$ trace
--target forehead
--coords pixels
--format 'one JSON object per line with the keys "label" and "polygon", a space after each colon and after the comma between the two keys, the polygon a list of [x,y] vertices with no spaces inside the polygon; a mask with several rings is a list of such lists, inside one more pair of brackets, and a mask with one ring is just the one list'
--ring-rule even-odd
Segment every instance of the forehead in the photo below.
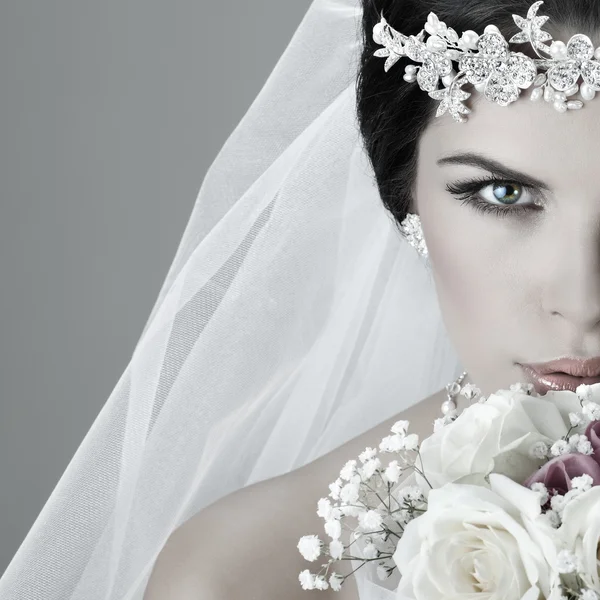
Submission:
{"label": "forehead", "polygon": [[[596,187],[600,177],[598,158],[600,154],[600,92],[592,101],[586,101],[583,108],[560,113],[553,108],[552,104],[541,100],[533,103],[529,98],[530,90],[524,90],[516,101],[505,107],[489,101],[480,92],[474,92],[466,103],[472,110],[464,123],[455,122],[447,113],[438,118],[434,118],[421,137],[419,152],[419,165],[425,167],[434,166],[438,158],[452,153],[468,151],[480,152],[505,164],[543,179],[559,189],[562,178],[569,174],[569,180]],[[570,99],[581,99],[577,93]]]}

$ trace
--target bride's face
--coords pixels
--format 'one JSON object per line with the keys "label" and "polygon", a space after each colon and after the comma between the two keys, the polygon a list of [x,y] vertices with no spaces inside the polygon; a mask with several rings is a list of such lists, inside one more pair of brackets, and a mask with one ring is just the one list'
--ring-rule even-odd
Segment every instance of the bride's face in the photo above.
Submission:
{"label": "bride's face", "polygon": [[[480,96],[469,105],[473,110],[466,123],[457,123],[447,114],[434,120],[420,140],[415,200],[429,251],[434,280],[445,324],[469,377],[486,394],[527,378],[517,363],[545,362],[565,355],[588,357],[600,355],[600,96],[585,104],[582,109],[559,113],[547,102],[531,102],[526,90],[517,101],[503,108]],[[480,212],[474,203],[478,202],[490,212]],[[484,180],[503,180],[498,185]],[[471,194],[471,203],[462,203]],[[508,210],[497,214],[492,209]]]}

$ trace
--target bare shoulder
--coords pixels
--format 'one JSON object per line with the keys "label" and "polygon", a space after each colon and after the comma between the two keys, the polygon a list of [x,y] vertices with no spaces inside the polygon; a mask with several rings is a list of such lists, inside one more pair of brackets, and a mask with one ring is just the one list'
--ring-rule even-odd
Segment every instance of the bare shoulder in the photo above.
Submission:
{"label": "bare shoulder", "polygon": [[[334,597],[338,600],[358,600],[358,594],[353,578],[347,579],[340,592],[303,590],[298,580],[298,573],[307,568],[314,572],[319,571],[319,563],[308,563],[297,550],[298,539],[304,535],[315,534],[323,538],[323,521],[316,513],[318,499],[328,494],[328,485],[337,478],[344,462],[357,457],[367,446],[378,447],[379,441],[388,434],[393,423],[400,419],[410,420],[410,430],[423,437],[431,433],[433,420],[439,415],[439,406],[445,395],[443,389],[305,466],[280,476],[245,487],[225,497],[199,512],[173,532],[158,557],[143,600],[159,600],[167,597],[176,600],[230,600],[255,598],[265,600],[278,598],[308,600],[312,597],[327,600]],[[338,567],[336,571],[342,575],[349,574],[349,561],[343,561],[345,572]]]}
{"label": "bare shoulder", "polygon": [[322,490],[322,484],[326,479],[326,486],[337,478],[341,468],[348,460],[356,458],[367,447],[378,448],[380,440],[384,437],[390,435],[390,431],[395,422],[402,419],[410,422],[410,432],[419,434],[420,440],[430,435],[433,431],[433,423],[435,419],[441,416],[440,407],[446,396],[446,390],[442,388],[433,394],[367,431],[363,433],[316,460],[286,475],[290,478],[303,478],[309,480],[319,481]]}

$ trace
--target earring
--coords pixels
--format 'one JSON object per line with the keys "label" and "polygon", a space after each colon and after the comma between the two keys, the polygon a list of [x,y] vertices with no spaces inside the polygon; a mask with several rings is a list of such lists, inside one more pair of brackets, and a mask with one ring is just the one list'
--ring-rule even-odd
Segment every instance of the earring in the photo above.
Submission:
{"label": "earring", "polygon": [[400,225],[401,232],[411,246],[412,246],[417,250],[418,254],[424,257],[428,257],[428,251],[423,234],[420,217],[416,214],[412,213],[407,213],[407,215]]}

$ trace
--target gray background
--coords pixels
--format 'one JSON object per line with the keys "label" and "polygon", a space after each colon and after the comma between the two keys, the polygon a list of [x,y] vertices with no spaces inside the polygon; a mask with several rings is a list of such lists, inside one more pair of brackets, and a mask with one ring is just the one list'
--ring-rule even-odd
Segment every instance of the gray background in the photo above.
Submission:
{"label": "gray background", "polygon": [[0,574],[4,571],[128,363],[166,275],[207,168],[264,83],[310,4],[310,0],[211,0],[118,0],[73,1],[14,0],[0,3]]}

